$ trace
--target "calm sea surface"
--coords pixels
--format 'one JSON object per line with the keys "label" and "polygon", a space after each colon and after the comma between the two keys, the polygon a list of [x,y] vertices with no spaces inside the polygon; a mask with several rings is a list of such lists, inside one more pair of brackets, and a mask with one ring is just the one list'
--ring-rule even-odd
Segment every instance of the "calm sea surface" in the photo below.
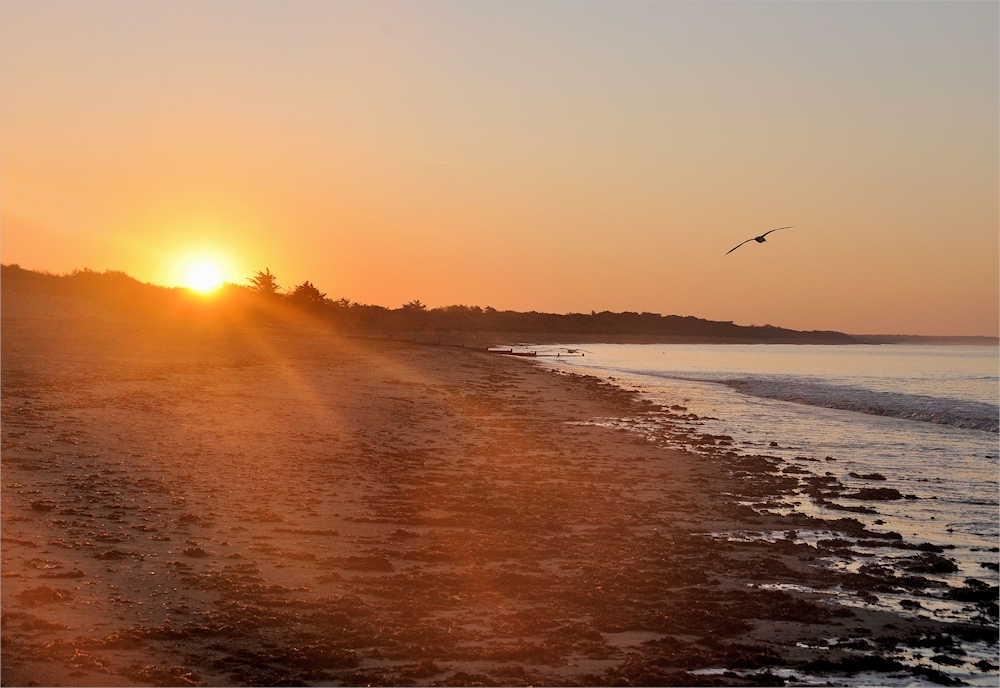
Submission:
{"label": "calm sea surface", "polygon": [[[957,573],[939,576],[954,586],[967,577],[997,583],[997,549],[1000,527],[998,468],[1000,407],[1000,354],[997,347],[926,346],[664,345],[587,345],[585,357],[554,357],[557,347],[538,347],[539,363],[566,371],[595,375],[627,389],[641,390],[648,399],[664,406],[679,405],[702,418],[696,422],[702,432],[732,436],[737,451],[775,455],[814,473],[835,475],[847,488],[888,487],[918,498],[884,502],[863,502],[846,498],[835,500],[843,505],[875,507],[877,514],[847,514],[814,504],[806,494],[774,507],[831,518],[856,517],[874,530],[895,530],[909,540],[954,547],[945,552],[961,567]],[[929,602],[925,613],[966,621],[969,612],[954,604]],[[656,437],[656,427],[626,419],[607,420]],[[890,559],[910,553],[886,550],[870,553]],[[883,474],[885,481],[871,482],[850,475]],[[856,567],[860,561],[832,562],[831,566]],[[900,608],[891,597],[879,603]]]}
{"label": "calm sea surface", "polygon": [[997,347],[726,345],[588,345],[585,357],[540,358],[544,365],[593,374],[628,389],[640,389],[651,401],[668,406],[678,404],[702,418],[704,432],[729,435],[749,453],[766,446],[767,452],[793,462],[799,457],[837,460],[824,463],[822,473],[830,471],[849,487],[873,486],[873,482],[854,479],[849,474],[881,473],[887,479],[877,485],[922,498],[904,503],[878,504],[903,535],[964,547],[996,546],[1000,531],[998,508],[998,424],[1000,417],[1000,359]]}

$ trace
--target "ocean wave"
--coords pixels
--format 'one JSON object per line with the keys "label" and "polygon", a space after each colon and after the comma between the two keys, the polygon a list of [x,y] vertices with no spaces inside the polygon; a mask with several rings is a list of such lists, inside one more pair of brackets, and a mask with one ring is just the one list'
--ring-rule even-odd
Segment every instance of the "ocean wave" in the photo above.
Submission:
{"label": "ocean wave", "polygon": [[885,392],[785,377],[773,378],[756,377],[752,378],[704,380],[710,382],[718,382],[742,393],[759,397],[828,408],[986,431],[996,433],[1000,430],[1000,408],[985,403],[901,393]]}

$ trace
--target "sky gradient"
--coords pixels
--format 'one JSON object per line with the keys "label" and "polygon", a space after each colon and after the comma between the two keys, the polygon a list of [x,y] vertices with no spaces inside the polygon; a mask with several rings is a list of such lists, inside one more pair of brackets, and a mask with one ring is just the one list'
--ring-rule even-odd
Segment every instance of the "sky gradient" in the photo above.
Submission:
{"label": "sky gradient", "polygon": [[[857,333],[998,335],[1000,303],[1000,12],[998,3],[650,3],[6,2],[0,5],[0,250],[3,262],[59,273],[82,267],[123,270],[147,282],[178,285],[193,260],[212,259],[232,282],[267,266],[285,287],[309,279],[330,296],[395,307],[408,300],[551,311],[632,310]],[[723,255],[742,240],[784,224],[794,228]]]}

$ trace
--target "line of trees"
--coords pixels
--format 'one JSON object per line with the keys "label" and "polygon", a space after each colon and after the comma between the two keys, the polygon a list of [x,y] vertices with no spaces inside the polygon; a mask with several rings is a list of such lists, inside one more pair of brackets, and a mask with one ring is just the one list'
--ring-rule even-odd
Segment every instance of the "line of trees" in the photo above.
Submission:
{"label": "line of trees", "polygon": [[250,289],[265,297],[286,299],[289,304],[329,320],[343,329],[355,331],[400,332],[504,332],[534,334],[598,335],[635,335],[694,338],[707,340],[824,342],[829,343],[850,343],[850,335],[836,332],[803,332],[772,326],[739,326],[730,321],[711,321],[689,316],[664,315],[647,312],[602,312],[558,314],[539,312],[500,311],[490,307],[455,305],[430,309],[419,300],[412,300],[395,309],[357,303],[345,298],[331,300],[308,280],[283,293],[274,274],[267,267],[249,279]]}
{"label": "line of trees", "polygon": [[700,341],[830,343],[852,343],[855,339],[843,333],[822,331],[804,332],[771,326],[739,326],[731,322],[710,321],[694,317],[632,312],[556,313],[503,311],[488,307],[457,305],[429,308],[419,300],[412,300],[395,309],[358,303],[346,298],[332,299],[307,280],[288,290],[281,288],[275,275],[267,268],[254,274],[245,285],[226,284],[211,300],[195,299],[187,289],[168,288],[141,282],[122,272],[78,270],[66,275],[56,275],[24,269],[17,265],[3,265],[2,270],[2,288],[4,292],[17,291],[46,294],[82,296],[104,307],[123,314],[192,313],[215,309],[220,315],[233,314],[262,319],[280,319],[283,313],[306,312],[339,331],[376,334],[455,332],[483,332],[589,336],[634,335]]}
{"label": "line of trees", "polygon": [[282,313],[305,312],[344,332],[387,334],[413,332],[479,332],[516,333],[561,336],[599,337],[617,335],[719,342],[851,343],[953,343],[997,345],[996,337],[959,337],[935,338],[894,335],[853,336],[831,331],[804,332],[771,326],[738,326],[733,323],[645,312],[555,313],[502,311],[489,307],[457,305],[430,309],[419,300],[412,300],[395,309],[357,303],[345,298],[331,299],[308,280],[287,291],[280,287],[276,276],[266,268],[250,277],[246,285],[227,284],[211,299],[194,298],[187,289],[164,287],[141,282],[123,272],[82,269],[61,275],[28,270],[14,264],[0,266],[3,295],[13,292],[82,297],[118,313],[154,316],[161,313],[218,315],[280,320]]}

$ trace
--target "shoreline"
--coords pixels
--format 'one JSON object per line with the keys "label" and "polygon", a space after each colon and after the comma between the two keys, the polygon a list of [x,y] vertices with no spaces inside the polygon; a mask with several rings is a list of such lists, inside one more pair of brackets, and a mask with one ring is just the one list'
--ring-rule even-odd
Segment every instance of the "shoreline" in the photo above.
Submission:
{"label": "shoreline", "polygon": [[[869,675],[946,682],[966,647],[996,639],[996,623],[957,625],[868,605],[872,597],[944,590],[917,572],[902,577],[882,570],[834,571],[821,563],[872,539],[911,549],[915,565],[933,566],[942,554],[866,528],[849,516],[832,522],[760,508],[798,484],[779,458],[738,455],[724,438],[688,433],[700,453],[679,451],[597,423],[604,419],[675,413],[594,378],[559,374],[513,359],[469,351],[350,339],[307,328],[114,321],[97,326],[88,318],[42,320],[9,316],[6,295],[3,316],[3,685],[54,684],[86,685],[381,684],[443,685],[606,684],[757,685],[806,675],[841,682]],[[806,544],[798,538],[732,540],[726,534],[803,531],[831,532],[825,544]],[[858,605],[830,604],[830,591],[839,589]],[[912,661],[916,647],[939,660]],[[965,672],[995,680],[995,668]]]}
{"label": "shoreline", "polygon": [[349,338],[364,340],[388,340],[427,345],[485,347],[551,346],[561,344],[665,344],[762,345],[838,346],[938,345],[943,346],[1000,346],[1000,338],[984,336],[865,335],[848,335],[855,341],[807,340],[800,338],[747,338],[652,335],[596,335],[565,333],[525,332],[484,332],[443,331],[439,332],[415,332],[388,334],[344,334]]}

